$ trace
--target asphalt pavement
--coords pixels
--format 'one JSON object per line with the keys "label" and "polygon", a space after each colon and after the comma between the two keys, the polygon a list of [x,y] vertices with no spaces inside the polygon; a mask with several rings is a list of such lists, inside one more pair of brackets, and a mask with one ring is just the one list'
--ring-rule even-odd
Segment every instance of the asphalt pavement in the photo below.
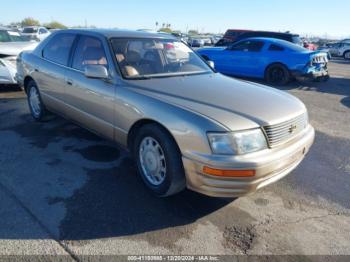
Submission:
{"label": "asphalt pavement", "polygon": [[315,143],[306,158],[299,167],[284,179],[249,196],[236,199],[211,198],[187,190],[180,194],[169,198],[156,199],[145,189],[136,173],[135,164],[126,152],[115,145],[55,115],[45,123],[37,123],[31,118],[24,93],[13,87],[0,87],[0,255],[11,255],[24,254],[31,255],[44,254],[48,255],[61,254],[73,259],[80,259],[87,255],[106,255],[121,254],[136,255],[175,254],[222,255],[226,254],[275,255],[295,254],[304,255],[350,255],[350,63],[338,58],[330,63],[331,78],[327,83],[295,82],[280,88],[300,98],[308,106],[310,120],[316,131]]}

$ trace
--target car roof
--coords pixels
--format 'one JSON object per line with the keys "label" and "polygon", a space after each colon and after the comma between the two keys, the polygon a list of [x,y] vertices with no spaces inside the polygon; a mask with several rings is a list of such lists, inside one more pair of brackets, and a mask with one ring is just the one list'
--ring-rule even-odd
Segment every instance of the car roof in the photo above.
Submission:
{"label": "car roof", "polygon": [[245,38],[238,41],[240,42],[250,40],[257,40],[266,42],[270,43],[283,44],[287,42],[287,43],[291,43],[285,40],[273,38],[265,37],[251,37],[249,38]]}
{"label": "car roof", "polygon": [[170,34],[157,33],[141,31],[132,30],[112,29],[67,29],[63,30],[60,30],[59,33],[68,33],[66,32],[81,34],[88,33],[92,33],[100,35],[109,38],[119,38],[124,37],[129,38],[127,37],[134,38],[154,38],[171,39],[175,39],[177,38]]}
{"label": "car roof", "polygon": [[287,33],[279,32],[263,31],[250,31],[252,32],[247,32],[242,34],[241,37],[245,36],[243,35],[256,34],[268,34],[272,35],[287,36],[300,36],[297,34]]}

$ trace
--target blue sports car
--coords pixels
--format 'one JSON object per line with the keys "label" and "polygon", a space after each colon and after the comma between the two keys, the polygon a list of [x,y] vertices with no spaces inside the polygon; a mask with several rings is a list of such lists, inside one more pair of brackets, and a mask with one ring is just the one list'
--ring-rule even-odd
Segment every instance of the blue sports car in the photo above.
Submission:
{"label": "blue sports car", "polygon": [[248,38],[235,43],[227,47],[209,48],[204,48],[196,51],[205,59],[214,62],[216,70],[224,74],[238,76],[259,78],[264,79],[269,83],[273,85],[282,85],[286,84],[292,79],[300,79],[311,78],[315,80],[322,80],[326,81],[329,78],[327,66],[328,61],[326,53],[321,51],[311,51],[292,43],[282,40],[270,38]]}

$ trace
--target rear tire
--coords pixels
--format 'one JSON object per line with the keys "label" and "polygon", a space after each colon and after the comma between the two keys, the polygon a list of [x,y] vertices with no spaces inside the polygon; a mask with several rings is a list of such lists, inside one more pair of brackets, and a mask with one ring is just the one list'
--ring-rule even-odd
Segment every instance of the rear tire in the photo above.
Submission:
{"label": "rear tire", "polygon": [[31,80],[27,85],[26,90],[27,88],[27,98],[30,111],[33,118],[37,121],[43,121],[48,112],[45,107],[43,103],[40,95],[39,90],[35,82],[36,81]]}
{"label": "rear tire", "polygon": [[265,74],[265,81],[270,84],[273,85],[284,85],[288,84],[291,79],[291,77],[289,71],[284,65],[280,64],[274,64],[276,65],[272,65],[267,68]]}
{"label": "rear tire", "polygon": [[344,59],[346,60],[350,60],[350,51],[346,51],[344,54]]}
{"label": "rear tire", "polygon": [[133,144],[133,154],[137,164],[138,172],[147,188],[155,195],[159,197],[164,197],[173,195],[185,189],[186,185],[185,173],[184,170],[180,151],[174,139],[160,126],[156,124],[149,124],[144,126],[138,131]]}

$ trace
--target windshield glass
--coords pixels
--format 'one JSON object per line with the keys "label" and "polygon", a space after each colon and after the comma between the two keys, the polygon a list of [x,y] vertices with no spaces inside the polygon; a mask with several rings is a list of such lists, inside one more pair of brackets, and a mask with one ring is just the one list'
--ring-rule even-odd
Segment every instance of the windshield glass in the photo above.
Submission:
{"label": "windshield glass", "polygon": [[138,79],[150,77],[163,77],[207,73],[213,72],[209,66],[195,53],[190,48],[180,41],[173,39],[134,39],[116,38],[111,40],[114,54],[124,77],[130,79]]}
{"label": "windshield glass", "polygon": [[0,33],[0,42],[18,42],[27,41],[27,39],[19,34],[18,32],[12,31],[1,30]]}
{"label": "windshield glass", "polygon": [[37,33],[38,29],[37,28],[27,27],[23,29],[23,33]]}

